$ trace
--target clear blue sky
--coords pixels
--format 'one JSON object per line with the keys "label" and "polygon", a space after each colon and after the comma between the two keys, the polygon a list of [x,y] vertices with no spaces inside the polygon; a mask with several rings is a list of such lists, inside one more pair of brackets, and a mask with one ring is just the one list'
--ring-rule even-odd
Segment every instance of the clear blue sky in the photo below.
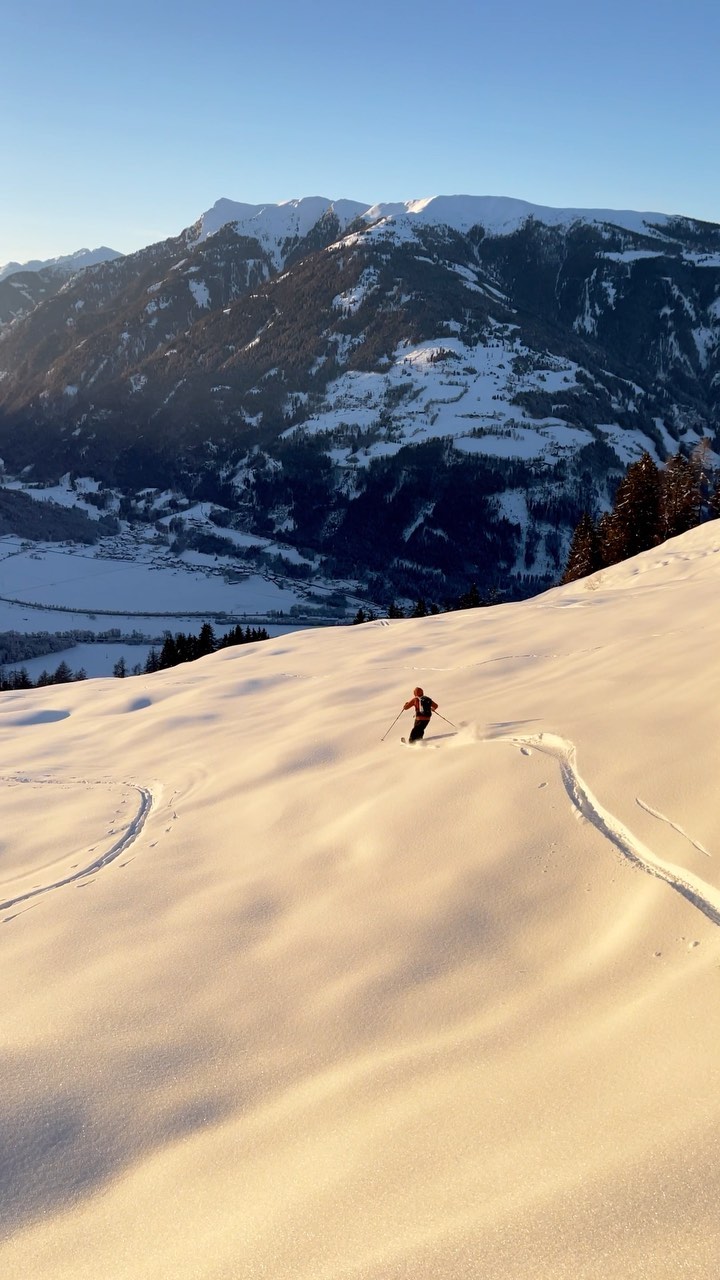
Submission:
{"label": "clear blue sky", "polygon": [[426,0],[191,0],[132,0],[106,5],[94,0],[6,0],[1,28],[0,197],[0,262],[44,258],[103,243],[125,253],[181,231],[222,196],[252,203],[315,195],[372,202],[413,199],[436,194],[506,195],[555,206],[625,208],[685,214],[720,222],[719,124],[720,5],[714,0],[610,0],[590,5],[581,0],[463,0],[445,4]]}

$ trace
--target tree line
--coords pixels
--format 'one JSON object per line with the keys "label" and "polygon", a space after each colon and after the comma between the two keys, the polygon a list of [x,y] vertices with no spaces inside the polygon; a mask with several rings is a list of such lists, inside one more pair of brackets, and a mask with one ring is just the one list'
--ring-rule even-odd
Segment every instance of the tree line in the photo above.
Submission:
{"label": "tree line", "polygon": [[52,673],[44,669],[36,681],[31,680],[25,667],[5,673],[0,669],[0,691],[22,690],[43,687],[54,684],[64,684],[87,679],[87,672],[82,668],[74,672],[63,659]]}
{"label": "tree line", "polygon": [[629,466],[617,489],[612,510],[594,520],[588,512],[584,513],[574,531],[561,584],[571,582],[632,557],[690,529],[707,520],[720,516],[720,482],[708,462],[709,444],[703,440],[688,459],[679,452],[669,458],[663,468],[658,467],[648,452],[644,452],[639,460]]}
{"label": "tree line", "polygon": [[[130,675],[148,674],[194,660],[227,647],[270,639],[269,634],[264,627],[244,628],[238,624],[224,635],[217,638],[211,625],[204,622],[198,635],[166,632],[159,652],[155,647],[150,649],[144,665],[136,664],[129,670],[123,656],[115,663],[112,674],[116,677],[123,678]],[[87,673],[83,668],[75,673],[63,659],[53,672],[43,671],[36,681],[31,680],[25,667],[6,673],[0,670],[0,691],[22,690],[43,687],[53,684],[62,684],[87,679]]]}
{"label": "tree line", "polygon": [[[468,589],[456,597],[446,598],[442,604],[419,597],[414,605],[405,610],[396,603],[391,603],[387,610],[382,616],[395,619],[406,618],[417,618],[465,609],[485,607],[500,603],[502,598],[497,588],[492,588],[485,594],[481,593],[476,583],[472,583]],[[360,608],[353,619],[353,624],[360,624],[376,620],[377,616],[374,611]]]}
{"label": "tree line", "polygon": [[[269,634],[264,627],[243,627],[238,624],[224,635],[217,638],[210,623],[204,623],[197,635],[180,632],[173,634],[165,631],[163,643],[159,652],[154,647],[149,651],[143,670],[148,674],[170,668],[183,663],[190,662],[225,648],[269,639]],[[121,658],[113,669],[114,676],[123,677],[129,674]],[[133,669],[132,675],[138,673]]]}

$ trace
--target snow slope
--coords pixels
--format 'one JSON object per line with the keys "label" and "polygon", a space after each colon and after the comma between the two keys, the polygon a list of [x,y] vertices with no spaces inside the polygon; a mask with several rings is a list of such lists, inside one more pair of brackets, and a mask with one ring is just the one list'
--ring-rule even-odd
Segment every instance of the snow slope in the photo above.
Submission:
{"label": "snow slope", "polygon": [[[185,1280],[485,1280],[712,1280],[720,1254],[719,1072],[720,884],[718,633],[720,522],[714,522],[613,569],[523,603],[458,614],[297,633],[152,676],[0,695],[0,941],[3,951],[3,1141],[0,1270],[4,1280]],[[410,713],[389,726],[418,681],[440,704],[424,749],[400,746]]]}
{"label": "snow slope", "polygon": [[371,221],[384,218],[406,218],[410,221],[428,225],[446,225],[457,231],[466,232],[476,225],[483,226],[488,234],[507,235],[518,229],[530,217],[549,226],[569,225],[575,222],[607,223],[645,234],[653,224],[666,225],[669,216],[663,214],[623,210],[564,208],[553,208],[510,197],[456,195],[452,196],[436,196],[394,204],[378,204],[367,210],[364,216]]}

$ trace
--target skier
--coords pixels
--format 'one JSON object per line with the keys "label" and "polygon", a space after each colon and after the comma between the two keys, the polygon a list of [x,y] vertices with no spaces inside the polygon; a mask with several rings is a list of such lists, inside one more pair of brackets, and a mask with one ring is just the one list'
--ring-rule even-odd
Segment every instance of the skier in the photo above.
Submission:
{"label": "skier", "polygon": [[421,687],[416,687],[413,692],[413,697],[404,704],[403,710],[414,709],[415,713],[414,723],[408,739],[408,743],[413,743],[422,739],[433,712],[437,710],[438,704],[425,694]]}

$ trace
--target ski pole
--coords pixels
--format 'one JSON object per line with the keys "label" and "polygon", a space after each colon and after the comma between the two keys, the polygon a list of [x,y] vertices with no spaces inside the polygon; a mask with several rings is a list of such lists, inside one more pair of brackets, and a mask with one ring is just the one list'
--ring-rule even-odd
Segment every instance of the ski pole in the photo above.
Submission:
{"label": "ski pole", "polygon": [[389,728],[380,740],[380,741],[384,741],[388,734],[397,722],[403,712],[405,708],[403,707],[398,715],[392,723]]}
{"label": "ski pole", "polygon": [[442,716],[438,711],[433,714],[437,715],[447,723],[457,730],[458,727],[452,722],[447,719],[446,717]]}

